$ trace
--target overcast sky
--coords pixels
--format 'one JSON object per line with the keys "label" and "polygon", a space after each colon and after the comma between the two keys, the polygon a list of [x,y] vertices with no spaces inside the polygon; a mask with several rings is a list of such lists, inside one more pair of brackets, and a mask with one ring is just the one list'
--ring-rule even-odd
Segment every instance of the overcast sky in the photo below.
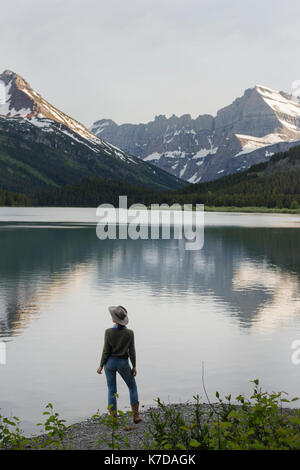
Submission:
{"label": "overcast sky", "polygon": [[300,0],[55,0],[0,0],[0,68],[13,70],[23,76],[43,96],[66,113],[88,125],[100,118],[111,118],[117,122],[148,122],[157,114],[190,114],[194,117],[206,113],[215,114],[218,109],[228,104],[248,88],[258,83],[277,89],[289,91],[293,80],[300,79]]}

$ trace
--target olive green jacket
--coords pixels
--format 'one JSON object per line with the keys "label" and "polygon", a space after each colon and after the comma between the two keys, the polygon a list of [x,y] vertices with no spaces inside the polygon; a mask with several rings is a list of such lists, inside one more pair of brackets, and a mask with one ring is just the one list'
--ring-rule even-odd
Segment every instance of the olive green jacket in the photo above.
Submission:
{"label": "olive green jacket", "polygon": [[115,357],[128,359],[129,356],[133,367],[136,367],[136,356],[134,340],[134,332],[127,328],[110,328],[105,331],[104,341],[104,345],[100,364],[101,368],[107,361],[110,356]]}

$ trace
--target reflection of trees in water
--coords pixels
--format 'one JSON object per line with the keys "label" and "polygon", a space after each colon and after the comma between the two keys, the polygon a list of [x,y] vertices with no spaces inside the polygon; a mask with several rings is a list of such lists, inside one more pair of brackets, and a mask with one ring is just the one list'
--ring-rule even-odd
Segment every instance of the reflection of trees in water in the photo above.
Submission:
{"label": "reflection of trees in water", "polygon": [[[184,296],[191,293],[200,297],[210,295],[217,301],[224,302],[243,325],[250,325],[256,317],[262,314],[262,306],[273,305],[268,315],[275,311],[274,301],[278,283],[289,285],[294,299],[299,294],[300,242],[297,229],[251,228],[224,227],[220,228],[212,227],[206,229],[204,249],[200,251],[184,251],[184,241],[168,240],[121,240],[100,241],[96,238],[95,227],[82,228],[0,229],[1,256],[0,265],[0,331],[3,337],[12,335],[27,325],[29,320],[40,311],[39,300],[41,295],[50,297],[63,285],[72,284],[76,273],[85,276],[92,271],[91,279],[95,287],[99,288],[119,283],[132,284],[141,289],[141,296],[145,287],[156,295],[173,295]],[[242,285],[237,285],[242,278]]]}
{"label": "reflection of trees in water", "polygon": [[[223,238],[226,243],[233,243],[244,247],[247,251],[247,256],[262,259],[271,265],[278,266],[284,271],[300,274],[300,229],[292,228],[249,228],[230,227],[222,229],[223,234]],[[211,234],[219,229],[210,229]]]}
{"label": "reflection of trees in water", "polygon": [[1,228],[0,233],[1,252],[0,267],[0,336],[9,336],[16,334],[28,324],[32,317],[39,313],[38,301],[44,300],[49,297],[66,282],[70,282],[70,278],[87,258],[90,248],[89,240],[95,240],[95,231],[91,229],[77,229],[63,228],[35,229],[23,228],[13,229]]}
{"label": "reflection of trees in water", "polygon": [[[233,312],[239,319],[241,325],[250,326],[259,318],[269,316],[268,323],[272,323],[271,316],[276,316],[278,324],[279,311],[277,307],[279,303],[283,308],[285,298],[285,312],[282,312],[282,318],[287,319],[296,315],[298,311],[300,288],[299,278],[300,270],[300,244],[299,229],[273,228],[259,228],[223,227],[221,230],[217,228],[211,228],[206,231],[205,242],[211,239],[216,241],[215,246],[222,245],[217,258],[215,258],[217,268],[214,289],[215,295],[228,304]],[[242,269],[247,282],[237,290],[236,279],[241,273]],[[286,289],[284,294],[284,285]]]}
{"label": "reflection of trees in water", "polygon": [[31,304],[26,298],[22,301],[13,294],[13,299],[9,295],[4,297],[5,305],[5,311],[1,312],[0,319],[0,336],[5,337],[13,335],[11,334],[16,334],[26,327],[30,323],[31,319],[38,311],[37,304]]}
{"label": "reflection of trees in water", "polygon": [[[293,229],[267,229],[237,228],[224,227],[206,229],[204,249],[200,251],[188,252],[183,250],[183,243],[177,244],[173,241],[168,244],[163,241],[159,243],[128,242],[127,246],[119,247],[114,264],[107,264],[106,278],[113,282],[117,279],[130,282],[138,279],[143,290],[145,284],[153,291],[153,295],[161,295],[166,291],[175,295],[184,296],[190,293],[198,295],[200,301],[202,296],[213,296],[215,300],[226,304],[233,316],[237,317],[241,325],[248,326],[252,323],[256,316],[261,314],[263,306],[272,305],[275,297],[279,302],[280,296],[275,293],[285,285],[290,287],[286,292],[286,298],[294,301],[296,306],[299,292],[299,275],[297,271],[299,267],[291,252],[299,247],[298,231]],[[252,283],[245,283],[241,288],[237,289],[237,275],[244,266],[243,272],[245,277],[253,276]],[[102,269],[99,264],[99,278]]]}

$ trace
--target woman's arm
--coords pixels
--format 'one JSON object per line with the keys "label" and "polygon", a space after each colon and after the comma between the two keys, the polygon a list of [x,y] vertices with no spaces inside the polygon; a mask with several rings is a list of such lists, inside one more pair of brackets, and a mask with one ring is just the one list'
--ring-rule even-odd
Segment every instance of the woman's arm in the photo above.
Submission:
{"label": "woman's arm", "polygon": [[[101,373],[101,371],[104,365],[107,361],[109,357],[111,348],[108,340],[108,330],[105,331],[104,340],[104,344],[101,359],[99,368],[98,368],[97,372],[99,373]],[[99,371],[100,369],[100,372],[98,372]]]}
{"label": "woman's arm", "polygon": [[130,360],[132,364],[134,371],[135,369],[135,374],[133,375],[136,375],[136,355],[135,346],[134,337],[134,333],[132,330],[132,337],[129,348],[129,354]]}

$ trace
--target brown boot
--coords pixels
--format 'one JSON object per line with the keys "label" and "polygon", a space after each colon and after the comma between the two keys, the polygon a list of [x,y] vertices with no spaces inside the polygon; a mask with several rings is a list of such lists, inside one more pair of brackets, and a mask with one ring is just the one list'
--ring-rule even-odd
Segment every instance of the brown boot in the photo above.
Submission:
{"label": "brown boot", "polygon": [[111,417],[116,418],[117,418],[117,409],[111,410],[113,409],[109,409],[109,413]]}
{"label": "brown boot", "polygon": [[142,419],[139,414],[139,403],[138,401],[135,405],[131,405],[132,410],[133,414],[133,420],[136,425],[138,423],[143,420]]}

